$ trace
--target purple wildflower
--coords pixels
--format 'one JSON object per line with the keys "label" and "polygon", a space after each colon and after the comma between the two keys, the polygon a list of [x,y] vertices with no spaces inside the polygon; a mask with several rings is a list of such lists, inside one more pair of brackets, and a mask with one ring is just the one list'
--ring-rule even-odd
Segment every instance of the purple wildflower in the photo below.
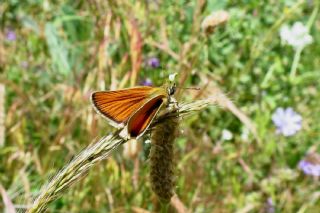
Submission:
{"label": "purple wildflower", "polygon": [[16,33],[12,30],[8,30],[6,34],[6,39],[9,41],[15,41],[16,39]]}
{"label": "purple wildflower", "polygon": [[141,82],[141,85],[146,86],[152,86],[153,84],[152,85],[152,80],[148,78],[145,79],[145,80]]}
{"label": "purple wildflower", "polygon": [[21,65],[22,68],[28,68],[29,64],[27,61],[22,61],[20,65]]}
{"label": "purple wildflower", "polygon": [[270,213],[274,213],[275,211],[275,205],[272,199],[273,198],[268,198],[265,204],[265,212]]}
{"label": "purple wildflower", "polygon": [[158,68],[160,66],[160,62],[158,58],[154,57],[150,58],[149,58],[147,62],[148,66],[150,66],[152,68]]}
{"label": "purple wildflower", "polygon": [[277,133],[280,133],[287,137],[287,136],[291,136],[297,133],[302,127],[302,117],[291,108],[290,107],[285,109],[281,108],[277,108],[275,112],[274,112],[272,116],[272,120],[275,125],[277,128]]}
{"label": "purple wildflower", "polygon": [[305,174],[311,176],[320,177],[320,155],[316,153],[311,153],[307,155],[305,159],[301,160],[298,165],[299,169],[303,171],[304,173]]}

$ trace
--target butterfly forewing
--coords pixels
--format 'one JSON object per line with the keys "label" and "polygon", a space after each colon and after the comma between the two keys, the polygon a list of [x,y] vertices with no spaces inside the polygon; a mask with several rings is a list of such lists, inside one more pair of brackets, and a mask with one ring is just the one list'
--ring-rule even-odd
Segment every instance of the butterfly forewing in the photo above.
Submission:
{"label": "butterfly forewing", "polygon": [[[116,126],[121,124],[125,124],[132,115],[149,101],[155,97],[165,95],[165,91],[161,88],[145,87],[138,87],[134,88],[112,91],[104,91],[94,92],[91,97],[93,105],[94,105],[96,110],[111,121],[115,122]],[[111,122],[111,124],[115,124]]]}
{"label": "butterfly forewing", "polygon": [[131,116],[128,122],[127,129],[128,127],[128,133],[129,133],[131,137],[137,137],[143,133],[148,127],[157,113],[160,109],[164,101],[165,96],[161,95],[159,95],[148,101],[148,102],[135,112],[135,114]]}

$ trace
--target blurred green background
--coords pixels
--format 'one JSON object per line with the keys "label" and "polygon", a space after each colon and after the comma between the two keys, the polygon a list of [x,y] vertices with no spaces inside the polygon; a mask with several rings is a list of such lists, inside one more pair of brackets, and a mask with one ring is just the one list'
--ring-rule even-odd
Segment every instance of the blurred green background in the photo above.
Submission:
{"label": "blurred green background", "polygon": [[[178,86],[201,87],[201,91],[180,91],[177,96],[179,103],[225,95],[223,99],[218,99],[217,105],[181,120],[179,137],[176,142],[176,193],[186,209],[192,212],[319,212],[320,206],[319,178],[298,167],[308,152],[316,153],[320,151],[320,39],[319,0],[300,0],[236,1],[230,0],[168,1],[150,0],[146,1],[104,0],[77,1],[19,0],[1,0],[0,8],[0,82],[5,91],[0,93],[0,182],[3,188],[1,195],[10,199],[17,211],[28,209],[44,183],[86,146],[114,130],[98,115],[93,111],[89,99],[90,93],[96,90],[111,90],[145,84],[160,86],[166,82],[169,74],[178,73],[177,80]],[[144,143],[145,138],[138,142],[137,151],[130,151],[128,147],[119,149],[108,159],[93,167],[87,176],[66,191],[63,196],[50,204],[48,212],[157,212],[158,203],[151,190],[149,182],[148,152],[151,144]],[[299,129],[292,134],[285,136],[271,118],[279,107],[293,109],[302,119]],[[281,28],[286,25],[290,28],[300,21],[313,41],[300,48],[295,48],[290,38],[280,37]],[[201,24],[206,17],[216,10],[226,10],[230,19],[207,34]],[[1,202],[0,209],[8,208],[8,204]],[[302,41],[302,36],[297,36],[298,41]],[[174,207],[170,207],[172,212],[177,211]],[[313,165],[320,165],[317,160]]]}

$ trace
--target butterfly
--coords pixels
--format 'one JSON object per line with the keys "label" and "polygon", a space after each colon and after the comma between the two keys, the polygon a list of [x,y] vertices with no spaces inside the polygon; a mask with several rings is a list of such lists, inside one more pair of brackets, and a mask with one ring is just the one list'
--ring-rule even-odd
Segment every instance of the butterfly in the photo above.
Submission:
{"label": "butterfly", "polygon": [[137,139],[144,134],[161,108],[171,102],[173,96],[176,90],[175,83],[171,86],[167,87],[157,87],[143,86],[111,91],[98,91],[91,94],[91,101],[95,110],[105,118],[106,118],[111,125],[118,128],[123,128],[120,134],[120,136],[126,139]]}

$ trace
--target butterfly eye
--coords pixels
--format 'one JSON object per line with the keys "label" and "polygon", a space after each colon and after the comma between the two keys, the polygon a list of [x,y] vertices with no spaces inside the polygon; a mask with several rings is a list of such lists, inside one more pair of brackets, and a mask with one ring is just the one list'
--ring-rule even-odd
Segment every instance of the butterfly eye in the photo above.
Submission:
{"label": "butterfly eye", "polygon": [[176,91],[176,84],[175,83],[170,87],[168,89],[168,94],[169,96],[173,95]]}

